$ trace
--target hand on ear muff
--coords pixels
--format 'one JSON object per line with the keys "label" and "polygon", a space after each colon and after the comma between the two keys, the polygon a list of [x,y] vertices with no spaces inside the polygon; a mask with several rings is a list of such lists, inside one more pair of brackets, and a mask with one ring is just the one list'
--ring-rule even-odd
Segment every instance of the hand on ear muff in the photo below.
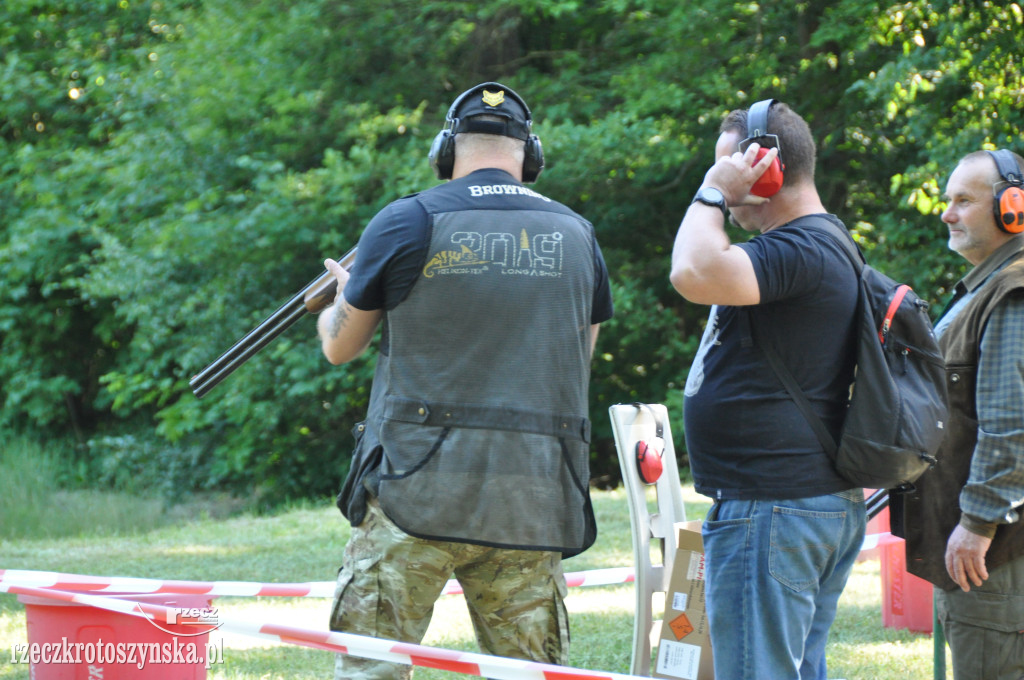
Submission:
{"label": "hand on ear muff", "polygon": [[755,103],[748,110],[746,138],[739,143],[739,151],[744,152],[751,142],[758,142],[762,146],[758,151],[752,165],[756,165],[772,147],[778,148],[778,156],[758,179],[750,189],[750,194],[767,199],[777,193],[783,185],[785,167],[782,161],[782,149],[777,135],[768,132],[768,123],[769,111],[776,100],[766,99]]}
{"label": "hand on ear muff", "polygon": [[[769,166],[765,172],[761,175],[751,188],[750,193],[756,196],[767,198],[772,196],[777,193],[783,187],[784,171],[784,167],[777,157]],[[762,147],[757,152],[756,156],[751,165],[756,165],[769,152],[769,148]]]}

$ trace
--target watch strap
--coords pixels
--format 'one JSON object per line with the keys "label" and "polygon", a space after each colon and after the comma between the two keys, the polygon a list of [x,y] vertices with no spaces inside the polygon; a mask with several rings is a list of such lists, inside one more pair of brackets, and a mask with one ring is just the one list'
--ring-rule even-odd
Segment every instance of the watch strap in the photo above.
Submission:
{"label": "watch strap", "polygon": [[720,190],[715,189],[713,190],[718,199],[706,195],[708,193],[708,187],[702,187],[695,195],[691,203],[698,202],[714,207],[718,207],[722,212],[724,216],[728,216],[728,210],[724,196]]}

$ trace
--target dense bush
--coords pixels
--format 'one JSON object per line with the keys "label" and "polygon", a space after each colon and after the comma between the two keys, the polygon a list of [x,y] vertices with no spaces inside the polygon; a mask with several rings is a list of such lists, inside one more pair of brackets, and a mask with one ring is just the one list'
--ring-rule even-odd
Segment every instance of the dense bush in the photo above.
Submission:
{"label": "dense bush", "polygon": [[708,310],[683,302],[667,284],[668,256],[677,223],[711,158],[718,121],[726,111],[771,95],[790,103],[808,119],[820,144],[819,184],[827,206],[853,227],[875,263],[937,303],[964,268],[944,247],[946,232],[938,217],[945,177],[957,157],[984,144],[1012,146],[1021,138],[1022,82],[1017,38],[1024,22],[1019,4],[904,2],[739,3],[723,0],[680,3],[663,0],[491,0],[478,2],[391,0],[357,3],[204,0],[7,0],[0,9],[0,334],[0,424],[77,440],[91,474],[110,483],[146,462],[184,484],[260,493],[269,499],[334,493],[347,466],[349,431],[365,410],[374,357],[333,369],[319,355],[312,318],[300,322],[201,401],[191,395],[187,379],[321,271],[321,260],[348,250],[369,218],[390,200],[434,184],[424,156],[450,102],[462,90],[484,79],[502,80],[530,103],[549,163],[536,188],[568,204],[593,220],[612,274],[618,315],[601,332],[592,385],[595,474],[614,477],[617,468],[606,412],[610,404],[639,400],[669,403],[679,452],[684,455],[679,394]]}

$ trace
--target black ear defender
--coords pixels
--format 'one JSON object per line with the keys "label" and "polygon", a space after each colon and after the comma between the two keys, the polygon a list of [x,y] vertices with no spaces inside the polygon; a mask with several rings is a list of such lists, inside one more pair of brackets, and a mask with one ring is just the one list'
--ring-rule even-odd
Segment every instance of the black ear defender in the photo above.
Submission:
{"label": "black ear defender", "polygon": [[[531,183],[536,181],[544,167],[543,149],[539,139],[532,131],[532,116],[524,100],[515,92],[502,84],[494,82],[485,82],[465,91],[453,102],[446,115],[445,127],[434,137],[428,157],[437,179],[451,179],[455,160],[455,136],[462,132],[477,132],[507,136],[522,140],[525,144],[522,177],[523,183]],[[480,115],[490,115],[505,118],[503,122],[479,120]]]}
{"label": "black ear defender", "polygon": [[1002,231],[1013,234],[1024,232],[1024,178],[1018,165],[1012,153],[1005,149],[988,152],[995,162],[1001,178],[1002,183],[996,185],[994,192],[994,202],[993,209],[997,225]]}
{"label": "black ear defender", "polygon": [[664,426],[654,410],[649,405],[637,402],[633,405],[639,409],[644,409],[651,415],[655,422],[655,439],[650,441],[646,440],[641,440],[636,443],[635,452],[635,459],[639,477],[646,485],[655,484],[659,479],[663,471],[664,439]]}
{"label": "black ear defender", "polygon": [[768,115],[771,107],[775,102],[774,98],[757,102],[749,108],[747,119],[747,137],[739,143],[739,150],[743,153],[751,143],[756,142],[761,146],[754,161],[754,165],[763,158],[771,148],[778,148],[778,154],[776,158],[768,168],[758,179],[752,187],[750,192],[754,195],[762,197],[769,197],[777,193],[782,188],[784,177],[784,165],[782,159],[782,151],[778,136],[768,133]]}

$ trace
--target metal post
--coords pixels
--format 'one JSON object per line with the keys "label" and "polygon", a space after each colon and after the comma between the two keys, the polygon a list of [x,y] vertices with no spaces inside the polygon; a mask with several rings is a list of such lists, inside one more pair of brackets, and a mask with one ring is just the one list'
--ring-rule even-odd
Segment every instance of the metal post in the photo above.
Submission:
{"label": "metal post", "polygon": [[944,631],[939,620],[937,603],[935,601],[935,595],[933,590],[933,676],[934,680],[945,680],[946,676],[945,649],[946,645]]}

